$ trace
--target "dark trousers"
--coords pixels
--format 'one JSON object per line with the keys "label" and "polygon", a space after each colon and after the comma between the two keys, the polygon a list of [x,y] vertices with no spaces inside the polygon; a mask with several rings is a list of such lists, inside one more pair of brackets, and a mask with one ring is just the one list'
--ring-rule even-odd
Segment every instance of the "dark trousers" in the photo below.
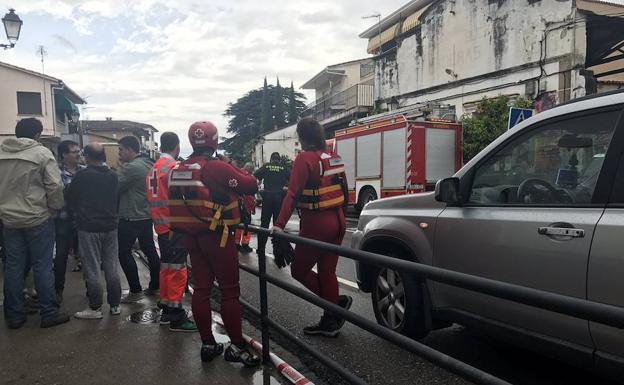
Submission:
{"label": "dark trousers", "polygon": [[41,306],[40,312],[42,319],[51,319],[57,316],[59,307],[54,290],[53,253],[55,232],[53,219],[49,219],[36,227],[17,229],[3,228],[6,251],[6,264],[4,282],[4,314],[6,319],[12,321],[20,321],[25,319],[23,290],[25,283],[25,274],[32,265],[35,285]]}
{"label": "dark trousers", "polygon": [[[277,221],[281,207],[284,194],[281,192],[265,192],[263,195],[262,209],[261,214],[261,227],[268,228],[272,218],[274,224]],[[266,234],[258,234],[258,251],[264,252],[268,237]]]}
{"label": "dark trousers", "polygon": [[123,271],[128,281],[131,293],[137,293],[142,291],[136,263],[132,255],[132,247],[138,238],[140,248],[148,260],[150,275],[149,289],[158,290],[159,286],[160,260],[154,244],[152,219],[131,221],[120,219],[119,223],[118,234],[119,260]]}
{"label": "dark trousers", "polygon": [[[64,289],[67,264],[69,252],[71,248],[76,248],[75,244],[77,240],[77,232],[71,220],[61,219],[55,219],[55,234],[56,252],[54,262],[55,288],[57,293],[62,293]],[[73,252],[78,253],[77,247]]]}

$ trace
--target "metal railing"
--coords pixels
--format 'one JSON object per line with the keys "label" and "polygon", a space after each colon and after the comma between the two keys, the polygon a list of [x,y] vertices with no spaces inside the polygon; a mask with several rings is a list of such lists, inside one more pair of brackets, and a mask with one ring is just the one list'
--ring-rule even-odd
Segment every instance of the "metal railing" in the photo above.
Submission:
{"label": "metal railing", "polygon": [[373,85],[367,84],[357,84],[343,91],[325,97],[307,106],[302,116],[312,117],[320,121],[329,118],[342,112],[347,111],[356,107],[373,107]]}
{"label": "metal railing", "polygon": [[[357,250],[281,232],[273,233],[264,228],[249,225],[248,230],[257,233],[261,233],[297,244],[309,246],[373,265],[390,268],[409,273],[428,279],[559,313],[619,328],[624,330],[624,308],[530,288],[439,268],[409,261],[402,260],[366,251]],[[260,287],[260,310],[255,308],[241,298],[241,304],[260,318],[263,350],[263,364],[270,365],[269,348],[269,326],[330,368],[351,384],[365,384],[364,381],[324,354],[310,346],[269,318],[267,288],[267,282],[328,311],[373,334],[394,344],[470,381],[481,384],[510,384],[501,379],[416,341],[323,299],[306,290],[266,274],[266,256],[259,254],[259,269],[241,264],[241,269],[259,277]]]}

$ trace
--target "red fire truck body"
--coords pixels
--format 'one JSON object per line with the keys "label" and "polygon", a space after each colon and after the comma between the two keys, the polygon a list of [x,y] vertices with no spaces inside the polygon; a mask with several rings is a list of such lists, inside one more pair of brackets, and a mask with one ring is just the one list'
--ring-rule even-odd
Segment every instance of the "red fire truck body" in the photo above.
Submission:
{"label": "red fire truck body", "polygon": [[432,190],[438,180],[453,175],[462,165],[461,143],[462,135],[461,124],[439,120],[412,120],[401,115],[373,121],[336,131],[334,149],[342,158],[345,165],[349,190],[349,201],[359,209],[370,200],[388,197],[422,192]]}

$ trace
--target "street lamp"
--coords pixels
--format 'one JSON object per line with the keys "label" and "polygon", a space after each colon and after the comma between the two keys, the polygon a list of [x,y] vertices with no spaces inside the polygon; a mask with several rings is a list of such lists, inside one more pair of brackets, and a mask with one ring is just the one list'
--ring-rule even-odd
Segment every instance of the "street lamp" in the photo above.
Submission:
{"label": "street lamp", "polygon": [[15,44],[19,38],[21,27],[23,22],[16,13],[14,9],[9,9],[9,13],[6,14],[2,19],[9,44],[0,44],[0,48],[1,47],[5,49],[14,48]]}
{"label": "street lamp", "polygon": [[381,14],[378,12],[376,12],[372,14],[367,16],[363,16],[362,19],[378,18],[378,31],[379,47],[379,51],[381,54],[381,48],[382,44],[381,37]]}

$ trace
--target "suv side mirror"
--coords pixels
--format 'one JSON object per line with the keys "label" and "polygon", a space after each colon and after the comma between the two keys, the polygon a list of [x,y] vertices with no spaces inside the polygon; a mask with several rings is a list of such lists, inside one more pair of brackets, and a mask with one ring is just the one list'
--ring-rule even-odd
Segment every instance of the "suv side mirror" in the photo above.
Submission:
{"label": "suv side mirror", "polygon": [[460,189],[459,178],[455,177],[451,177],[440,180],[436,183],[435,190],[435,199],[440,202],[443,202],[449,204],[460,204],[460,195],[459,193]]}

